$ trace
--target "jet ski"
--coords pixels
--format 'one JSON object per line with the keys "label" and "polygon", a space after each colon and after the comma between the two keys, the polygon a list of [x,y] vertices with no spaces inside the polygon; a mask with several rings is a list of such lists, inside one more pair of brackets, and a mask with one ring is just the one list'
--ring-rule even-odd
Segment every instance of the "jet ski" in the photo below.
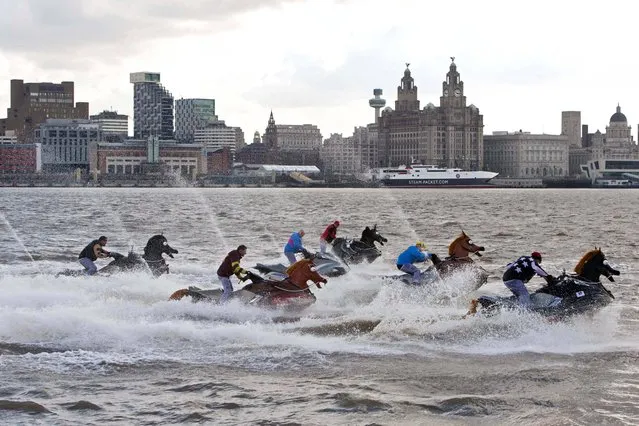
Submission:
{"label": "jet ski", "polygon": [[413,283],[413,278],[412,274],[404,273],[396,275],[389,275],[381,277],[386,281],[394,281],[401,282],[407,285],[416,286],[428,285],[433,283],[438,280],[440,276],[437,270],[434,266],[431,266],[421,271],[421,279],[419,283]]}
{"label": "jet ski", "polygon": [[[132,251],[126,256],[116,252],[110,252],[110,256],[114,259],[108,264],[96,272],[96,275],[108,275],[119,272],[139,270],[150,270],[145,260],[139,255]],[[83,276],[87,275],[85,269],[80,270],[66,269],[56,274],[56,277],[61,276]]]}
{"label": "jet ski", "polygon": [[[318,252],[312,255],[308,252],[304,252],[304,257],[309,258],[314,256],[313,264],[316,271],[321,275],[327,277],[337,277],[346,274],[348,270],[346,266],[335,256],[327,253],[322,253]],[[254,268],[263,274],[266,274],[266,279],[279,280],[286,278],[286,271],[289,267],[279,263],[266,265],[261,263],[257,263]]]}
{"label": "jet ski", "polygon": [[[565,273],[557,277],[554,283],[548,284],[531,294],[531,305],[526,309],[544,316],[556,318],[563,318],[595,311],[607,305],[614,299],[614,295],[600,282],[589,281],[578,275],[569,275]],[[484,295],[472,301],[468,314],[480,313],[484,315],[493,315],[502,310],[513,310],[522,308],[515,296],[505,297]],[[613,281],[612,277],[608,278]]]}
{"label": "jet ski", "polygon": [[[249,271],[246,278],[252,282],[241,289],[233,292],[228,301],[237,300],[244,304],[287,311],[300,311],[312,305],[317,299],[308,288],[303,290],[289,285],[283,280],[268,280],[260,276]],[[223,291],[222,289],[214,289],[206,290],[195,286],[191,286],[186,289],[177,290],[170,296],[170,300],[180,300],[185,297],[190,297],[193,302],[206,302],[219,304]]]}

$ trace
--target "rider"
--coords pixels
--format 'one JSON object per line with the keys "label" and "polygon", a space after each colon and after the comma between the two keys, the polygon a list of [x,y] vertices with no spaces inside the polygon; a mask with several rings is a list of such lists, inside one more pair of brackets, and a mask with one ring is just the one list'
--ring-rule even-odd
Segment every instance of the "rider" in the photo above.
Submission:
{"label": "rider", "polygon": [[309,279],[313,281],[318,288],[321,288],[320,283],[327,284],[327,279],[323,277],[313,269],[314,263],[313,264],[314,256],[299,260],[290,266],[286,271],[289,280],[298,286],[303,287],[307,286],[307,282]]}
{"label": "rider", "polygon": [[78,258],[80,263],[87,271],[87,275],[93,275],[97,272],[97,268],[94,262],[99,258],[107,258],[111,256],[111,253],[102,248],[107,244],[107,236],[100,236],[98,239],[91,242],[81,251]]}
{"label": "rider", "polygon": [[337,227],[339,227],[340,223],[337,219],[332,224],[328,225],[322,234],[321,234],[319,243],[320,245],[320,251],[322,254],[326,253],[326,246],[331,243],[336,237],[337,231]]}
{"label": "rider", "polygon": [[302,238],[305,236],[305,232],[302,228],[301,230],[292,234],[291,235],[287,243],[284,247],[284,253],[292,266],[296,261],[295,253],[306,252],[306,250],[303,246]]}
{"label": "rider", "polygon": [[428,252],[424,252],[426,245],[421,241],[417,241],[415,245],[409,247],[397,257],[397,268],[402,271],[412,275],[413,279],[412,280],[413,284],[419,284],[421,281],[421,271],[413,264],[417,262],[423,262],[428,259],[432,259],[432,254]]}
{"label": "rider", "polygon": [[[218,278],[221,282],[223,286],[223,293],[220,299],[220,303],[226,302],[233,292],[233,287],[229,277],[232,275],[236,275],[241,281],[245,280],[248,273],[249,272],[240,267],[240,259],[246,255],[247,247],[244,245],[239,245],[236,250],[233,250],[229,252],[219,267],[217,271]],[[245,273],[244,277],[240,276]]]}
{"label": "rider", "polygon": [[555,278],[542,269],[539,264],[543,261],[540,253],[535,251],[529,256],[522,256],[513,262],[507,265],[507,268],[503,275],[503,281],[505,286],[515,295],[522,306],[528,306],[531,302],[529,293],[524,283],[528,282],[535,274],[545,279],[549,285],[555,283]]}

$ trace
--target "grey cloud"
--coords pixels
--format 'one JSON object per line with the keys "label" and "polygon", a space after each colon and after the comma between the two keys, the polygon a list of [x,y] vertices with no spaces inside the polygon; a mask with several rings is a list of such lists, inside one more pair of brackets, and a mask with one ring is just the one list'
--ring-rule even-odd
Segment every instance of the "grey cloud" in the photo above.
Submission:
{"label": "grey cloud", "polygon": [[360,98],[365,101],[372,97],[373,88],[382,88],[388,105],[392,106],[396,96],[396,90],[405,69],[405,62],[411,62],[412,75],[420,92],[420,99],[426,94],[438,92],[447,71],[448,64],[443,60],[441,64],[427,64],[420,62],[417,53],[414,62],[409,58],[402,58],[393,48],[396,37],[390,37],[384,42],[380,42],[375,48],[351,54],[341,66],[333,70],[326,70],[321,64],[299,56],[289,58],[290,68],[296,70],[279,84],[265,84],[251,89],[244,94],[245,98],[256,101],[263,106],[284,108],[325,107],[336,106],[354,98]]}
{"label": "grey cloud", "polygon": [[158,38],[206,31],[208,33],[225,29],[233,25],[232,17],[255,9],[280,6],[286,3],[299,2],[304,0],[99,0],[95,3],[91,0],[23,0],[6,3],[0,16],[0,49],[36,57],[33,53],[49,54],[58,49],[66,49],[77,54],[81,49],[99,46],[113,47],[111,54],[128,52],[144,43]]}

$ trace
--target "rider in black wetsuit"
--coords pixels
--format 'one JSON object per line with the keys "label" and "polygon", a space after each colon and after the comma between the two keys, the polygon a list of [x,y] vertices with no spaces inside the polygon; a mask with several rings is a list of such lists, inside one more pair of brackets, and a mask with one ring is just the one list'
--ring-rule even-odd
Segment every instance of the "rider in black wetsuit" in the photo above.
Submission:
{"label": "rider in black wetsuit", "polygon": [[102,248],[107,244],[107,237],[101,235],[98,240],[94,240],[83,249],[79,255],[79,262],[87,271],[87,275],[93,275],[97,272],[97,268],[94,262],[99,258],[106,258],[111,256],[111,253]]}

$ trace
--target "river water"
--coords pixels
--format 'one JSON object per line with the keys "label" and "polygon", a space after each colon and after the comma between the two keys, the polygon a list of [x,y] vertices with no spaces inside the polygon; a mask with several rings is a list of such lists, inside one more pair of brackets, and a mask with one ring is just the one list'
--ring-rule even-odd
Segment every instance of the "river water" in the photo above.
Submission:
{"label": "river water", "polygon": [[[533,424],[538,425],[639,424],[639,270],[638,192],[628,190],[269,189],[116,189],[0,188],[0,424],[173,424],[177,423],[287,425]],[[243,266],[283,261],[282,248],[291,232],[304,228],[306,247],[317,250],[319,233],[335,218],[342,222],[337,235],[359,237],[364,226],[375,224],[389,242],[382,248],[383,256],[370,265],[359,265],[315,292],[317,304],[294,317],[232,302],[224,306],[167,300],[171,292],[192,284],[207,288],[219,287],[214,274],[225,253],[242,243],[249,247]],[[505,264],[534,250],[544,253],[543,267],[553,275],[573,268],[581,256],[596,245],[622,274],[606,286],[617,296],[613,303],[594,315],[557,323],[517,311],[490,318],[462,318],[472,297],[478,294],[508,294],[500,279]],[[471,294],[461,273],[436,286],[416,289],[379,280],[378,275],[397,273],[393,262],[399,252],[419,239],[441,257],[461,228],[487,250],[477,262],[492,273],[488,283]],[[179,254],[169,261],[172,273],[155,279],[142,272],[103,277],[54,277],[62,268],[80,268],[76,255],[90,240],[107,234],[110,250],[126,253],[131,247],[140,253],[149,237],[162,231]],[[535,288],[544,282],[534,277],[528,288]]]}

